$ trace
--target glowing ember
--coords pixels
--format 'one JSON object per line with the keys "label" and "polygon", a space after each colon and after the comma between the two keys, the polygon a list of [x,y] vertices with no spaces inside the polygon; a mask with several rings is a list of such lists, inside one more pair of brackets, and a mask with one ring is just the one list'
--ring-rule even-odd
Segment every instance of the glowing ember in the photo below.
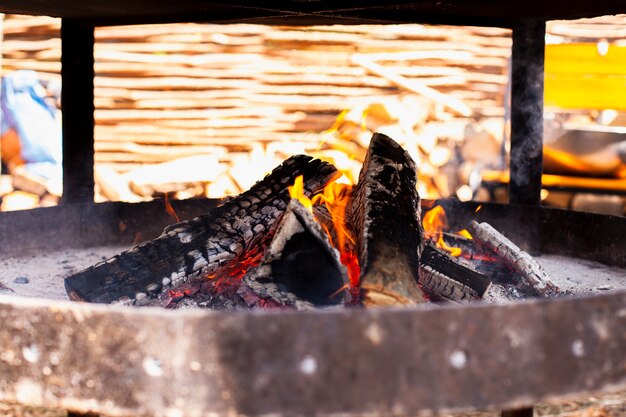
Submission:
{"label": "glowing ember", "polygon": [[[450,253],[451,256],[457,257],[462,254],[462,249],[457,247],[450,247],[444,240],[443,233],[448,227],[446,213],[442,206],[436,206],[424,214],[423,225],[426,237],[435,241],[436,246]],[[469,239],[473,239],[471,235],[466,229],[457,232],[457,234]]]}
{"label": "glowing ember", "polygon": [[[350,290],[354,301],[358,295],[358,290],[352,291],[358,288],[360,272],[358,258],[356,254],[355,241],[346,224],[346,209],[350,201],[352,190],[352,185],[335,181],[331,182],[319,193],[310,198],[304,194],[304,180],[302,176],[298,176],[295,180],[293,185],[288,186],[290,197],[299,200],[311,213],[324,218],[316,218],[325,231],[334,247],[338,249],[341,263],[346,267],[350,283]],[[206,275],[207,281],[205,290],[215,295],[234,293],[241,284],[241,280],[250,269],[259,265],[263,256],[263,250],[271,240],[273,236],[268,235],[263,237],[262,241],[236,262],[221,268],[218,274]],[[169,293],[170,298],[175,301],[189,294],[183,290],[174,290]],[[325,209],[321,209],[314,212],[313,207],[323,205]]]}

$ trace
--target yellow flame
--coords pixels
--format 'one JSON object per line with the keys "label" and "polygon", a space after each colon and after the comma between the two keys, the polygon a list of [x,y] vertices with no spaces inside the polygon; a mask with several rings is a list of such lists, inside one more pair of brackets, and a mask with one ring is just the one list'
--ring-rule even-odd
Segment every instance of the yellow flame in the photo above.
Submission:
{"label": "yellow flame", "polygon": [[293,185],[288,187],[289,194],[291,198],[297,200],[312,213],[314,209],[312,208],[313,204],[310,198],[304,194],[303,177],[301,174],[295,180]]}
{"label": "yellow flame", "polygon": [[[291,198],[296,199],[302,203],[309,211],[313,213],[313,206],[324,204],[332,222],[332,230],[331,232],[329,222],[325,221],[320,223],[334,246],[339,250],[341,261],[347,268],[350,282],[353,287],[357,286],[360,273],[358,262],[354,247],[356,242],[347,227],[346,216],[346,210],[351,199],[352,185],[337,181],[338,180],[346,181],[344,177],[338,178],[327,184],[321,192],[315,195],[311,199],[304,194],[303,181],[302,176],[298,176],[295,180],[293,186],[288,186],[288,190]],[[321,213],[317,212],[314,214],[318,215]]]}
{"label": "yellow flame", "polygon": [[459,235],[468,239],[472,240],[473,238],[473,237],[467,229],[463,229],[456,233]]}
{"label": "yellow flame", "polygon": [[[462,248],[449,246],[445,241],[443,237],[443,232],[447,227],[447,217],[444,209],[440,206],[434,206],[432,209],[425,213],[422,223],[425,231],[425,235],[430,238],[435,240],[436,246],[450,253],[451,256],[456,257],[460,256],[462,253]],[[472,240],[471,234],[466,230],[463,230],[457,233]]]}

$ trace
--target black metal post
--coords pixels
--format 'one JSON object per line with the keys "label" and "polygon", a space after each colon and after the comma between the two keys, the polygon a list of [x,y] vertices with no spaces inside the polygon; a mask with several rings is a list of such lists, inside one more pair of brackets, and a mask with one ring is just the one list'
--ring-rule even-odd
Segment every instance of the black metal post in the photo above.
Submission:
{"label": "black metal post", "polygon": [[509,199],[510,203],[540,205],[541,179],[542,172],[543,118],[544,64],[545,40],[545,22],[537,20],[528,20],[519,22],[513,28],[512,41],[511,96],[511,138]]}
{"label": "black metal post", "polygon": [[62,104],[63,138],[63,196],[62,201],[66,203],[83,202],[93,202],[94,196],[94,76],[94,25],[75,19],[63,18],[61,28],[62,50],[61,64],[62,88],[61,100]]}

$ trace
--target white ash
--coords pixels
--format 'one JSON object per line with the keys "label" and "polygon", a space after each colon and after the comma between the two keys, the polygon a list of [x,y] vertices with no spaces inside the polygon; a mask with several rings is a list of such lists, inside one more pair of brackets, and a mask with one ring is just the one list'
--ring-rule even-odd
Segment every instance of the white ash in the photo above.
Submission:
{"label": "white ash", "polygon": [[[8,288],[14,292],[0,289],[0,295],[8,296],[13,295],[61,300],[68,300],[64,285],[63,278],[130,248],[123,245],[109,245],[83,249],[68,249],[35,253],[29,253],[18,256],[0,258],[0,288]],[[626,269],[608,266],[592,261],[557,255],[535,255],[534,257],[563,291],[574,294],[600,293],[606,291],[626,289]],[[26,277],[29,283],[21,284],[15,283],[16,278]],[[26,282],[23,278],[17,281]]]}

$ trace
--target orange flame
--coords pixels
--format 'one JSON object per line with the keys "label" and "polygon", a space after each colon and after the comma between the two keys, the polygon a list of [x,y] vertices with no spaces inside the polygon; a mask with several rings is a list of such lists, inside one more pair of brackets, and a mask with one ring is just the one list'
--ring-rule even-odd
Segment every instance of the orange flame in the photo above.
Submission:
{"label": "orange flame", "polygon": [[345,215],[347,206],[351,197],[352,185],[335,182],[331,182],[323,189],[322,193],[315,195],[312,200],[313,204],[325,204],[330,214],[336,231],[338,231],[337,236],[338,241],[337,243],[340,248],[344,248],[348,240],[353,244],[355,243],[351,234],[347,229]]}
{"label": "orange flame", "polygon": [[351,286],[355,288],[358,284],[360,274],[360,270],[355,248],[355,241],[351,233],[348,228],[346,220],[346,209],[351,199],[352,185],[333,181],[326,185],[323,190],[311,199],[304,194],[303,183],[303,178],[300,176],[295,180],[293,185],[288,187],[291,198],[294,198],[301,202],[309,211],[313,213],[313,206],[324,204],[329,213],[332,224],[332,231],[327,228],[324,224],[328,222],[320,222],[331,242],[340,252],[340,260],[347,270]]}
{"label": "orange flame", "polygon": [[[451,247],[444,241],[443,232],[448,226],[446,213],[442,206],[436,206],[425,213],[422,223],[425,231],[425,235],[429,238],[435,240],[436,246],[450,253],[451,256],[456,257],[460,256],[462,253],[462,249],[457,247]],[[471,234],[465,229],[457,233],[467,238],[472,239]]]}
{"label": "orange flame", "polygon": [[170,202],[168,193],[164,193],[164,203],[166,212],[174,219],[175,219],[178,224],[180,221],[179,217],[173,208]]}
{"label": "orange flame", "polygon": [[468,239],[472,240],[473,238],[473,237],[467,229],[463,229],[456,233],[459,235]]}

